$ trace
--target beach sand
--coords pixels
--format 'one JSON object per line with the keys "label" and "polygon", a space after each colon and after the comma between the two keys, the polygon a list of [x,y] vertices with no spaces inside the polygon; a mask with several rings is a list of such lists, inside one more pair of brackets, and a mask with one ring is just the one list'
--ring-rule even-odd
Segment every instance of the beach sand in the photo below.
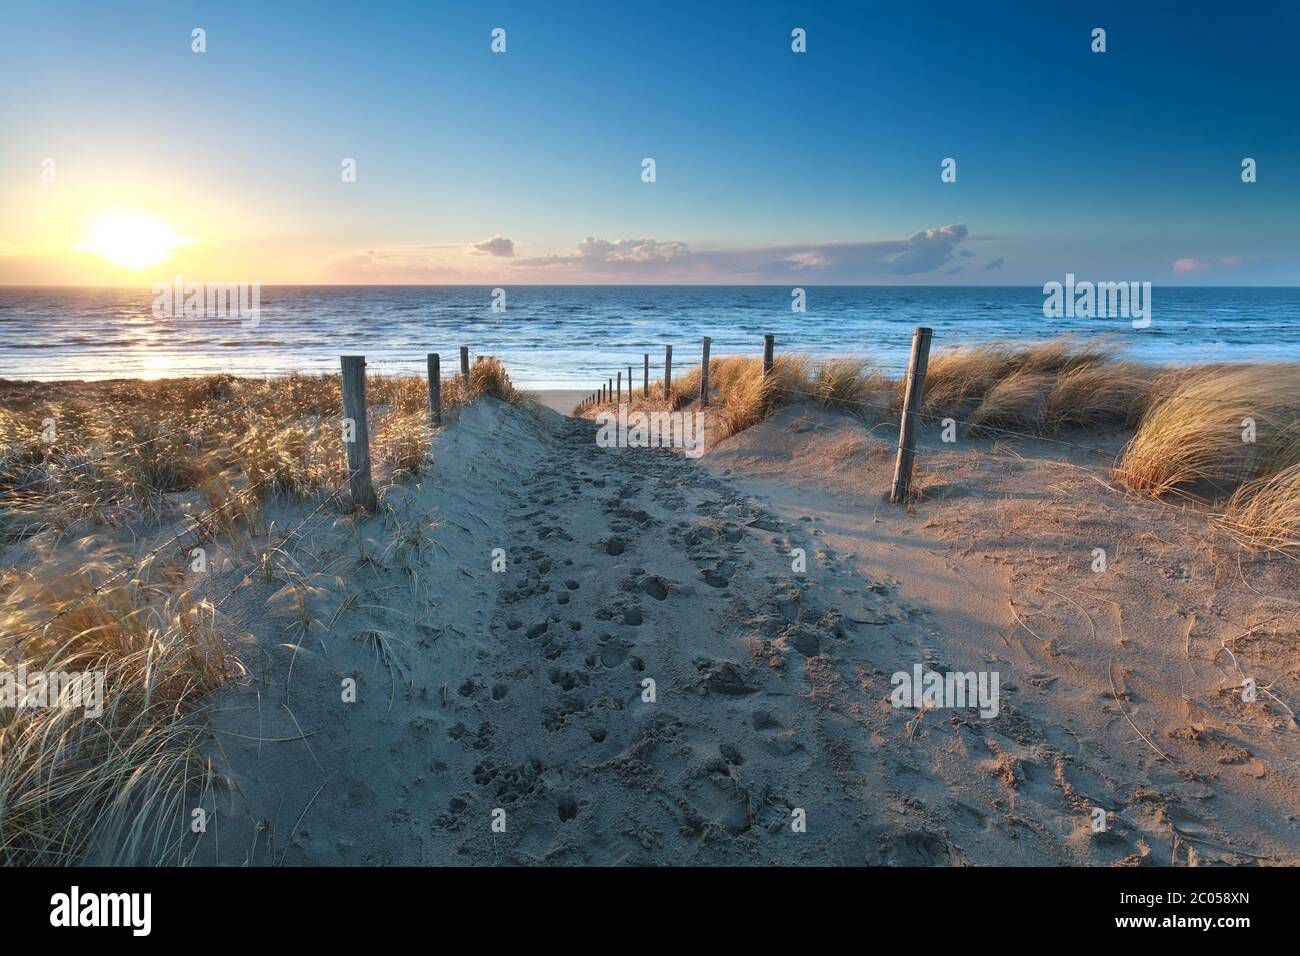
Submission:
{"label": "beach sand", "polygon": [[589,392],[578,390],[560,390],[546,390],[530,391],[528,394],[535,398],[539,403],[563,415],[570,415],[578,403],[587,397]]}
{"label": "beach sand", "polygon": [[[926,446],[919,460],[922,500],[909,510],[886,502],[894,448],[853,419],[796,404],[693,461],[668,450],[596,448],[592,423],[481,398],[435,438],[431,472],[389,490],[387,513],[362,522],[359,537],[338,521],[315,525],[291,551],[318,584],[305,634],[274,598],[281,585],[256,578],[237,592],[240,653],[252,676],[219,692],[208,752],[229,783],[209,796],[221,837],[203,840],[197,861],[226,864],[1163,864],[1300,862],[1300,731],[1281,704],[1240,700],[1243,674],[1285,701],[1300,700],[1294,654],[1295,564],[1249,556],[1217,536],[1206,514],[1117,494],[1094,459],[1074,461],[1049,444]],[[890,706],[891,674],[924,668],[999,672],[1001,700],[996,718],[965,709],[917,711]],[[1108,550],[1108,571],[1092,571],[1094,546]],[[805,549],[807,572],[792,571],[792,549]],[[274,517],[287,526],[306,511],[296,506]],[[504,549],[505,571],[492,572],[495,548]],[[1093,832],[1096,808],[1106,811],[1104,832]]]}

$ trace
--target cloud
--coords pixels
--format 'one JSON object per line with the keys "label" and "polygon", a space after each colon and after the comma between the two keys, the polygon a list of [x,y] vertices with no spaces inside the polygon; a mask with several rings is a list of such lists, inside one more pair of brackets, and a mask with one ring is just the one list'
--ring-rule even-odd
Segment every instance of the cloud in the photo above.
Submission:
{"label": "cloud", "polygon": [[508,258],[514,256],[514,240],[495,234],[490,238],[481,242],[471,244],[468,251],[472,254],[486,254],[491,256]]}
{"label": "cloud", "polygon": [[368,283],[488,282],[649,283],[861,283],[928,274],[955,275],[969,250],[959,247],[971,238],[966,225],[955,224],[918,231],[907,237],[744,247],[695,247],[684,241],[649,238],[601,238],[587,235],[571,252],[531,257],[516,257],[514,240],[497,235],[480,242],[373,247],[344,254],[325,265],[329,281]]}
{"label": "cloud", "polygon": [[663,242],[653,239],[628,239],[606,240],[589,236],[579,243],[574,253],[569,255],[554,255],[520,260],[518,265],[526,267],[539,267],[551,269],[576,267],[601,270],[606,269],[645,269],[687,259],[690,253],[686,243],[675,241]]}
{"label": "cloud", "polygon": [[1004,257],[999,257],[996,259],[991,261],[984,266],[984,271],[1002,270],[1004,263]]}
{"label": "cloud", "polygon": [[492,261],[478,252],[472,257],[466,254],[470,247],[463,244],[443,244],[408,245],[365,249],[341,256],[327,263],[325,278],[332,282],[383,283],[405,284],[412,283],[463,282],[481,273],[486,281],[493,281],[492,273],[483,271],[493,269]]}
{"label": "cloud", "polygon": [[1184,274],[1237,268],[1250,260],[1245,257],[1231,256],[1211,256],[1209,257],[1189,257],[1176,260],[1172,265],[1172,271],[1177,274]]}
{"label": "cloud", "polygon": [[875,277],[916,275],[934,272],[956,260],[958,245],[970,236],[966,225],[955,224],[919,231],[906,238],[847,241],[729,249],[693,248],[684,242],[642,238],[609,240],[588,236],[571,254],[519,259],[514,264],[526,271],[539,270],[572,278],[649,278],[664,281],[776,281],[784,279],[822,282],[861,281]]}

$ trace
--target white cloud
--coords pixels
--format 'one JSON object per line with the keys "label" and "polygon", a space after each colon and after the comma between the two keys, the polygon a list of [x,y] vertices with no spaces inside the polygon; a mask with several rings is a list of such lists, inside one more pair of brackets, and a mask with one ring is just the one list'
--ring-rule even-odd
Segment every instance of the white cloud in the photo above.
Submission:
{"label": "white cloud", "polygon": [[491,238],[471,245],[468,250],[473,254],[485,254],[496,257],[514,257],[514,240],[494,234]]}
{"label": "white cloud", "polygon": [[465,245],[422,245],[383,247],[357,251],[330,263],[330,275],[338,281],[373,282],[484,282],[527,281],[588,282],[774,283],[788,281],[826,284],[863,282],[928,274],[952,274],[968,251],[959,247],[971,237],[965,225],[952,224],[897,238],[730,248],[696,248],[683,241],[648,238],[609,239],[587,236],[570,253],[521,258],[515,256],[515,241],[501,236]]}
{"label": "white cloud", "polygon": [[520,259],[515,264],[526,270],[540,269],[576,278],[584,276],[671,279],[691,281],[729,281],[799,279],[827,282],[862,281],[873,277],[915,275],[933,272],[954,261],[958,253],[956,247],[970,236],[965,225],[955,224],[917,232],[907,238],[802,244],[734,249],[693,249],[685,242],[642,238],[608,240],[588,236],[572,254]]}

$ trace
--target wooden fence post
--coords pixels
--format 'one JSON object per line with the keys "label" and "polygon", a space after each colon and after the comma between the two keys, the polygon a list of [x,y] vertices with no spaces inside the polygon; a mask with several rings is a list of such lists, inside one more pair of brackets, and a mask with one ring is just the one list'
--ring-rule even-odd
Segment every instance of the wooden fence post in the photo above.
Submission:
{"label": "wooden fence post", "polygon": [[441,383],[440,378],[440,355],[436,353],[427,353],[427,368],[431,424],[435,427],[442,425]]}
{"label": "wooden fence post", "polygon": [[914,463],[916,434],[922,401],[932,335],[932,329],[918,326],[914,332],[911,353],[907,375],[895,471],[889,500],[894,504],[904,501],[909,491]]}
{"label": "wooden fence post", "polygon": [[365,387],[365,356],[341,356],[345,448],[350,476],[350,485],[353,504],[373,513],[377,508],[377,499],[372,482]]}
{"label": "wooden fence post", "polygon": [[468,385],[470,373],[469,362],[469,348],[461,345],[460,350],[460,355],[461,373],[464,385]]}
{"label": "wooden fence post", "polygon": [[618,402],[622,403],[622,372],[620,371],[617,375],[617,393],[616,393]]}
{"label": "wooden fence post", "polygon": [[763,378],[765,379],[771,374],[774,360],[774,336],[767,333],[764,337],[763,368]]}
{"label": "wooden fence post", "polygon": [[649,362],[649,353],[643,353],[643,398],[648,398],[648,384]]}
{"label": "wooden fence post", "polygon": [[702,362],[700,384],[700,401],[701,405],[707,405],[709,392],[709,367],[710,337],[704,336],[702,343]]}
{"label": "wooden fence post", "polygon": [[664,393],[665,402],[670,398],[671,385],[672,345],[666,345],[665,352]]}

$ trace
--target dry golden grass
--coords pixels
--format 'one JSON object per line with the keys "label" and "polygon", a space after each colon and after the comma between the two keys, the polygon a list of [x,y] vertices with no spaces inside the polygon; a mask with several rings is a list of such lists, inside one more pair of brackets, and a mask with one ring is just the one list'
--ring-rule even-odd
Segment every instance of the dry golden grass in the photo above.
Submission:
{"label": "dry golden grass", "polygon": [[[275,380],[241,379],[230,376],[77,385],[0,383],[0,536],[19,539],[44,530],[83,532],[99,523],[118,523],[145,515],[161,518],[166,495],[195,490],[211,500],[243,487],[259,500],[276,493],[303,497],[338,485],[347,474],[340,434],[341,387],[338,375],[293,375]],[[371,376],[367,382],[372,460],[398,474],[419,470],[428,448],[427,385],[425,378]],[[468,386],[455,377],[442,383],[444,417],[454,419],[457,409],[482,395],[519,400],[499,359],[482,357],[472,368]]]}
{"label": "dry golden grass", "polygon": [[[928,416],[963,418],[1011,371],[1007,349],[994,345],[940,349],[930,357],[926,375],[922,410]],[[901,387],[896,394],[894,408],[901,407],[903,397]]]}
{"label": "dry golden grass", "polygon": [[[775,356],[771,375],[763,377],[761,358],[733,356],[711,359],[709,376],[710,392],[708,432],[711,441],[721,440],[757,424],[777,408],[800,401],[812,401],[826,408],[836,408],[860,415],[890,387],[878,373],[868,371],[866,360],[834,359],[817,362],[798,354]],[[636,395],[624,403],[630,411],[680,411],[699,401],[701,369],[697,367],[673,379],[666,402],[663,397],[663,380],[651,382],[649,399]],[[604,402],[581,402],[574,411],[579,417],[617,408],[617,400]]]}
{"label": "dry golden grass", "polygon": [[865,414],[871,404],[891,388],[879,371],[871,370],[866,359],[827,359],[817,364],[807,384],[807,389],[811,392],[812,400],[823,408],[844,410],[860,416]]}
{"label": "dry golden grass", "polygon": [[[1156,395],[1115,467],[1115,476],[1135,490],[1155,495],[1198,490],[1211,495],[1231,493],[1238,485],[1274,475],[1300,461],[1300,366],[1290,362],[1252,365],[1218,366],[1176,376],[1175,380],[1158,383]],[[1254,422],[1254,441],[1248,441],[1247,419]]]}
{"label": "dry golden grass", "polygon": [[1102,427],[1132,428],[1148,406],[1155,378],[1155,370],[1137,363],[1123,362],[1099,362],[1072,367],[1057,375],[1052,389],[1042,405],[1042,427],[1055,432]]}
{"label": "dry golden grass", "polygon": [[[189,808],[182,799],[201,792],[208,775],[197,747],[202,726],[195,716],[202,698],[226,679],[236,665],[225,657],[223,637],[211,608],[180,588],[177,568],[144,567],[96,593],[91,579],[104,580],[130,556],[106,551],[74,563],[66,557],[25,573],[9,570],[1,576],[0,633],[29,636],[0,647],[0,671],[104,673],[103,714],[95,718],[72,706],[32,709],[0,708],[0,864],[76,864],[92,846],[112,854],[107,863],[183,862]],[[30,631],[30,624],[62,608],[67,611],[44,628]]]}
{"label": "dry golden grass", "polygon": [[[930,358],[922,412],[929,422],[948,417],[985,431],[1017,429],[1043,433],[1080,428],[1132,424],[1145,407],[1153,373],[1136,363],[1116,361],[1112,350],[1103,345],[1060,339],[1025,347],[992,344],[939,350]],[[780,355],[775,358],[772,376],[764,382],[759,358],[730,356],[710,361],[710,396],[723,427],[709,429],[713,438],[722,438],[756,424],[781,405],[805,400],[867,418],[896,415],[902,403],[902,378],[888,379],[865,358],[837,358],[818,361],[799,355]],[[631,410],[681,410],[699,399],[700,370],[697,366],[673,381],[667,403],[662,401],[662,381],[652,384],[650,399],[633,398]],[[578,415],[603,407],[599,401],[579,404]]]}
{"label": "dry golden grass", "polygon": [[1244,535],[1253,542],[1265,547],[1281,549],[1300,549],[1300,462],[1266,477],[1253,480],[1240,486],[1228,501],[1223,521],[1227,527]]}
{"label": "dry golden grass", "polygon": [[[951,417],[960,421],[970,417],[987,397],[1010,379],[1020,377],[1005,386],[982,416],[987,424],[995,420],[1014,420],[1022,424],[1036,425],[1045,400],[1040,385],[1047,379],[1034,376],[1066,379],[1091,368],[1100,377],[1116,366],[1113,353],[1103,345],[1088,343],[1083,344],[1064,338],[1024,347],[1014,347],[997,343],[937,350],[931,357],[926,374],[923,412],[928,416]],[[901,389],[896,396],[893,408],[901,407]],[[1019,398],[1029,404],[1018,409],[1014,401]]]}
{"label": "dry golden grass", "polygon": [[[270,381],[219,376],[195,379],[36,384],[0,383],[0,544],[25,542],[29,552],[23,566],[0,569],[0,673],[100,671],[105,675],[104,714],[88,720],[81,708],[0,708],[0,864],[70,864],[111,847],[114,862],[187,862],[188,812],[212,778],[198,751],[203,698],[239,667],[225,652],[227,638],[215,607],[188,588],[181,564],[191,548],[219,537],[234,547],[240,534],[262,524],[261,507],[269,496],[300,500],[340,488],[347,474],[341,431],[342,402],[339,376],[291,376]],[[382,487],[424,467],[429,458],[428,383],[423,377],[372,377],[367,381],[372,457]],[[481,395],[520,401],[500,361],[485,357],[473,366],[468,384],[455,379],[442,383],[445,419]],[[97,544],[122,527],[143,540],[165,539],[149,550]]]}
{"label": "dry golden grass", "polygon": [[[1291,468],[1300,458],[1300,365],[1288,362],[1245,366],[1213,365],[1163,369],[1123,360],[1105,342],[1082,343],[1065,338],[1022,347],[996,343],[936,350],[929,362],[921,415],[929,426],[949,417],[976,435],[1058,436],[1089,429],[1137,429],[1114,470],[1115,477],[1136,490],[1156,495],[1197,493],[1210,498],[1233,495],[1227,514],[1236,530],[1248,534],[1256,526],[1261,540],[1292,542],[1296,486]],[[764,383],[758,358],[722,357],[710,362],[711,405],[710,440],[718,440],[759,423],[778,406],[804,400],[881,421],[896,417],[902,404],[903,378],[886,379],[865,360],[835,359],[819,362],[798,355],[777,357],[771,381]],[[632,410],[682,410],[699,399],[699,368],[674,380],[668,402],[662,401],[662,382],[652,384],[650,399],[634,398]],[[1242,442],[1243,418],[1256,421],[1257,442]],[[576,413],[589,415],[615,402],[581,404]]]}
{"label": "dry golden grass", "polygon": [[980,402],[969,415],[969,422],[976,431],[984,432],[1001,430],[1028,431],[1040,426],[1046,401],[1056,385],[1056,376],[1049,373],[1020,370],[1014,370],[993,385],[981,398]]}

